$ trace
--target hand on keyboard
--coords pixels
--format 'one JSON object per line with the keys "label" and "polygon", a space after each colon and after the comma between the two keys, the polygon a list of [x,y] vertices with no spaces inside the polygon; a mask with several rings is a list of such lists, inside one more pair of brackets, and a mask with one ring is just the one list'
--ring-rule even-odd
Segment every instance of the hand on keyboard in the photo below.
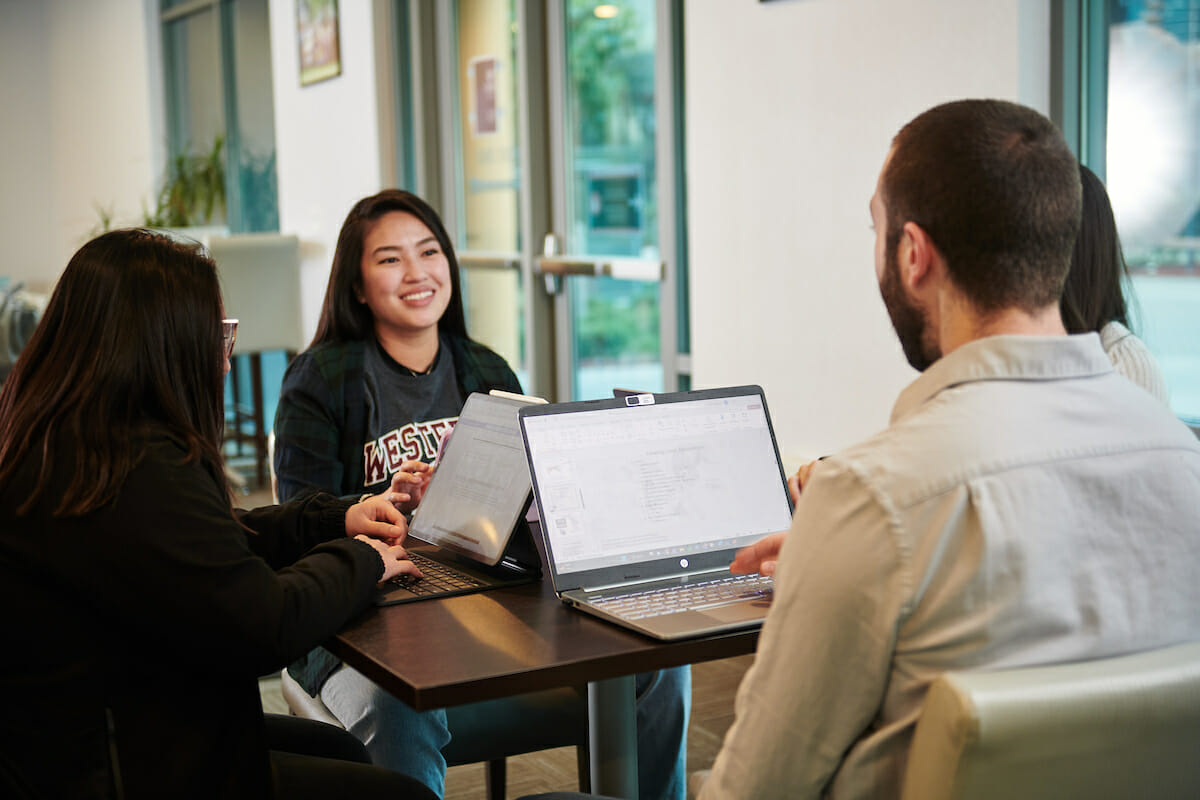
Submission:
{"label": "hand on keyboard", "polygon": [[415,577],[407,574],[398,576],[393,582],[416,594],[440,594],[480,586],[481,582],[466,574],[453,569],[445,565],[422,556],[413,552],[410,556],[414,562],[420,566],[420,570]]}
{"label": "hand on keyboard", "polygon": [[755,543],[739,550],[730,566],[730,571],[735,574],[746,574],[759,573],[763,575],[774,575],[778,556],[786,536],[786,532],[768,535]]}
{"label": "hand on keyboard", "polygon": [[366,543],[373,547],[379,554],[384,566],[384,573],[381,580],[390,580],[400,575],[410,576],[419,579],[422,574],[419,568],[408,558],[408,554],[403,547],[396,545],[391,545],[365,535],[357,535],[355,539]]}

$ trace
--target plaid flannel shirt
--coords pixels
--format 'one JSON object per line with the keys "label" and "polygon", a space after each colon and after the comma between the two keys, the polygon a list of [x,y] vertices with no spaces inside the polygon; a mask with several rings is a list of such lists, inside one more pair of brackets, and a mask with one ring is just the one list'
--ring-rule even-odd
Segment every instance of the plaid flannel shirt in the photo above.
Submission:
{"label": "plaid flannel shirt", "polygon": [[[286,500],[306,490],[320,490],[346,497],[358,497],[363,485],[362,443],[365,437],[366,415],[363,374],[365,345],[364,341],[319,344],[296,357],[285,373],[275,420],[276,443],[274,461],[280,500]],[[452,353],[459,388],[464,395],[496,389],[521,392],[520,382],[504,360],[490,349],[470,339],[442,336],[442,343]]]}
{"label": "plaid flannel shirt", "polygon": [[[357,499],[363,488],[362,444],[366,425],[365,393],[363,380],[365,341],[323,343],[308,349],[292,361],[285,374],[275,420],[276,444],[274,458],[279,499],[286,500],[307,491],[319,490]],[[464,395],[496,389],[521,393],[522,387],[510,367],[500,356],[472,339],[442,335],[440,343],[452,353],[458,385]],[[288,671],[314,697],[325,681],[342,663],[325,649],[316,649],[290,666]]]}

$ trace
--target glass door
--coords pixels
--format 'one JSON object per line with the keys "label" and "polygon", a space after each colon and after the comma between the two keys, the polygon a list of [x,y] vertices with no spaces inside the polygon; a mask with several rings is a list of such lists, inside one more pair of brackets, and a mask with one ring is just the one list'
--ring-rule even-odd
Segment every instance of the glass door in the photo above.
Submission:
{"label": "glass door", "polygon": [[661,0],[632,0],[600,4],[578,0],[461,0],[436,4],[441,138],[442,210],[455,241],[463,271],[469,332],[509,360],[528,390],[556,400],[608,397],[614,387],[664,391],[677,386],[674,244],[675,192],[673,62],[669,46],[673,4]]}
{"label": "glass door", "polygon": [[663,336],[663,284],[666,268],[659,244],[658,100],[664,93],[657,83],[658,5],[654,0],[630,0],[600,4],[586,0],[569,0],[552,6],[550,50],[551,118],[562,122],[551,127],[553,148],[554,223],[537,264],[539,271],[562,280],[556,341],[561,390],[578,400],[609,396],[614,387],[662,392],[667,386]]}

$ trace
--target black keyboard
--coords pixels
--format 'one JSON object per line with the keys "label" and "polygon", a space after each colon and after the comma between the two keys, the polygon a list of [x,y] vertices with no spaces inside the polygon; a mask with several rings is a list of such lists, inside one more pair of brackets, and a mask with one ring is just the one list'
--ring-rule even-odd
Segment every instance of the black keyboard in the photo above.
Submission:
{"label": "black keyboard", "polygon": [[429,595],[445,593],[484,586],[484,583],[464,573],[414,552],[409,551],[408,556],[421,571],[425,577],[418,579],[405,574],[393,578],[390,582],[402,587],[416,595]]}

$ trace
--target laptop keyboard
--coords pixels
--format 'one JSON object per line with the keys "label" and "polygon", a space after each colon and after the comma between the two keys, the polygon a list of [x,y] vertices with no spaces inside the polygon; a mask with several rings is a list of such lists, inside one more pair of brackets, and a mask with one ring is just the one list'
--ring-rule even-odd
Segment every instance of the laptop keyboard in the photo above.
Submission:
{"label": "laptop keyboard", "polygon": [[400,586],[417,595],[431,595],[484,586],[484,583],[466,574],[414,552],[409,551],[408,556],[421,571],[425,577],[418,579],[405,574],[393,578],[390,582]]}
{"label": "laptop keyboard", "polygon": [[769,599],[773,592],[773,582],[770,576],[753,574],[736,576],[731,575],[704,582],[672,586],[591,600],[592,604],[612,614],[630,619],[638,619],[690,610],[702,610],[706,608],[754,597]]}

